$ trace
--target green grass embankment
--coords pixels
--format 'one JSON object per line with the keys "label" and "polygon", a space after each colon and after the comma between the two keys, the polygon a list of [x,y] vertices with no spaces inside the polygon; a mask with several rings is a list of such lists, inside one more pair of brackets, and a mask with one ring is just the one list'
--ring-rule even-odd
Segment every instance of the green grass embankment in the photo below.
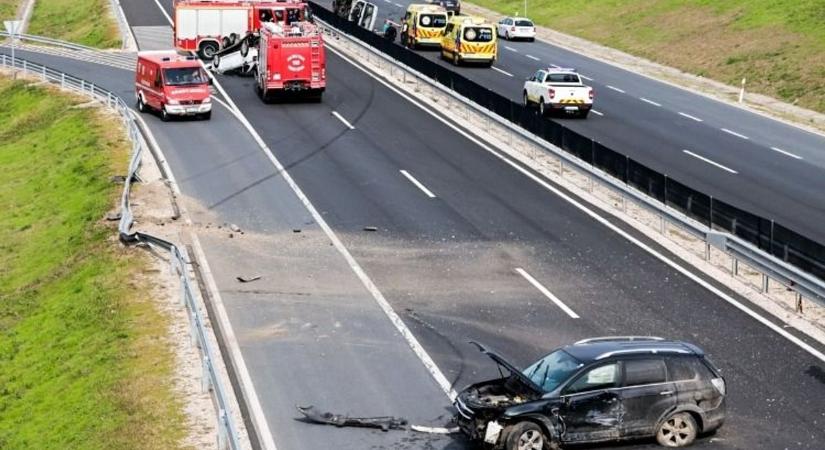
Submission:
{"label": "green grass embankment", "polygon": [[[20,0],[0,0],[0,21],[11,20],[15,19],[15,18]],[[5,31],[5,27],[1,30]]]}
{"label": "green grass embankment", "polygon": [[122,42],[116,21],[112,14],[109,0],[36,0],[28,30],[28,34],[47,36],[97,48],[120,48]]}
{"label": "green grass embankment", "polygon": [[[670,66],[737,86],[743,77],[747,78],[749,91],[763,93],[806,108],[825,112],[825,1],[819,0],[581,0],[529,0],[528,15],[540,25],[580,37]],[[524,9],[524,0],[472,0],[475,4],[509,15]]]}
{"label": "green grass embankment", "polygon": [[149,298],[149,285],[145,278],[150,265],[146,255],[118,247],[113,226],[100,220],[114,206],[121,187],[109,181],[112,175],[125,173],[129,146],[123,139],[119,121],[93,109],[71,108],[84,101],[48,88],[32,88],[0,76],[0,448],[5,450],[28,449],[175,449],[185,430],[180,401],[172,394],[173,357],[167,342],[168,320]]}

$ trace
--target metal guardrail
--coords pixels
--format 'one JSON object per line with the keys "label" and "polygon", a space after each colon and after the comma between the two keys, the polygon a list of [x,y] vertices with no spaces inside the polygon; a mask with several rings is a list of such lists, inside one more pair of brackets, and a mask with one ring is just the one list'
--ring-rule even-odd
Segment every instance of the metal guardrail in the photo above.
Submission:
{"label": "metal guardrail", "polygon": [[709,258],[711,246],[730,254],[733,264],[732,273],[736,275],[740,261],[762,274],[762,292],[767,292],[770,279],[776,280],[797,293],[798,299],[802,296],[825,307],[825,281],[768,253],[739,237],[729,233],[717,231],[649,196],[572,154],[531,133],[492,111],[474,102],[416,70],[353,36],[331,26],[319,18],[316,12],[316,21],[323,25],[327,33],[344,38],[377,56],[382,60],[411,74],[417,79],[461,102],[467,107],[481,114],[500,125],[510,132],[540,147],[574,168],[621,196],[623,200],[629,198],[647,210],[659,216],[661,221],[661,227],[663,231],[667,223],[672,223],[706,244],[705,258]]}
{"label": "metal guardrail", "polygon": [[202,388],[204,392],[210,391],[216,404],[218,429],[217,443],[220,449],[230,448],[236,450],[241,448],[240,440],[234,420],[229,411],[229,404],[226,390],[218,375],[214,362],[218,360],[208,337],[204,316],[200,308],[187,270],[190,260],[185,250],[170,242],[144,233],[131,230],[134,220],[134,216],[130,206],[130,198],[132,182],[137,180],[143,152],[148,146],[134,118],[134,111],[117,95],[92,83],[39,64],[1,54],[0,59],[0,67],[22,72],[24,76],[39,77],[45,82],[57,84],[63,89],[69,90],[82,94],[102,103],[118,112],[128,132],[132,145],[131,157],[121,199],[121,216],[118,227],[120,240],[126,243],[144,243],[169,251],[172,271],[179,277],[181,285],[181,303],[185,305],[190,319],[190,330],[194,343],[200,350],[203,367]]}
{"label": "metal guardrail", "polygon": [[[23,34],[15,34],[15,39],[23,40],[67,48],[75,50],[97,52],[102,50],[91,47],[60,40],[42,36]],[[9,38],[10,34],[5,31],[0,31],[0,37]]]}

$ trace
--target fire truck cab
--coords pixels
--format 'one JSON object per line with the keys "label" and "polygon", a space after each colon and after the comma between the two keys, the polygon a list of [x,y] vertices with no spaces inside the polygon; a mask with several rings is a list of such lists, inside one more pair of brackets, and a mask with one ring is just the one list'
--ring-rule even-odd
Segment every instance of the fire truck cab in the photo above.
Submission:
{"label": "fire truck cab", "polygon": [[311,11],[304,2],[297,0],[176,0],[174,4],[174,37],[176,50],[196,52],[203,59],[212,59],[217,52],[239,42],[250,33],[259,32],[262,23],[271,22],[286,26],[296,22],[311,20]]}
{"label": "fire truck cab", "polygon": [[326,85],[325,61],[325,51],[322,33],[313,23],[302,21],[282,28],[280,24],[266,23],[262,26],[258,43],[258,59],[255,88],[258,94],[265,103],[269,101],[277,94],[296,94],[320,102]]}
{"label": "fire truck cab", "polygon": [[211,80],[195,57],[178,55],[175,51],[161,51],[139,52],[138,56],[135,79],[135,92],[138,110],[143,113],[152,109],[160,112],[161,119],[167,122],[173,115],[184,116],[193,116],[209,120],[211,116],[211,95],[210,88]]}

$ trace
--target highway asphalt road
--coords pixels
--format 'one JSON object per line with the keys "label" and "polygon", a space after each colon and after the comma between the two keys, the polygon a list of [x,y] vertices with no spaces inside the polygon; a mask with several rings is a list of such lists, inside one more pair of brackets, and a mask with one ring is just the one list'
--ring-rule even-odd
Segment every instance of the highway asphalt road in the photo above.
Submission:
{"label": "highway asphalt road", "polygon": [[[595,109],[600,114],[591,114],[587,120],[557,118],[566,126],[685,184],[743,209],[778,222],[821,243],[825,243],[825,229],[819,225],[825,218],[825,137],[678,88],[543,42],[514,42],[501,39],[499,43],[499,59],[493,69],[478,67],[457,67],[440,59],[438,50],[419,50],[420,53],[500,94],[521,103],[523,81],[540,68],[552,66],[573,67],[592,80],[586,82],[596,89]],[[375,26],[380,30],[387,14],[398,22],[410,1],[376,0],[380,14]],[[685,150],[711,161],[705,161],[689,154]],[[322,0],[320,4],[331,5],[331,0]]]}
{"label": "highway asphalt road", "polygon": [[[700,446],[711,448],[819,448],[825,436],[825,363],[597,222],[446,125],[430,117],[341,58],[328,55],[328,91],[322,104],[262,104],[253,94],[250,78],[219,77],[228,93],[452,383],[457,387],[495,375],[495,366],[465,343],[469,338],[488,343],[523,366],[555,346],[593,335],[652,334],[692,341],[703,347],[723,370],[730,386],[728,423],[717,435],[701,439]],[[240,125],[219,107],[212,121],[162,123],[151,115],[146,116],[184,193],[272,431],[280,448],[465,448],[463,441],[446,438],[421,440],[411,435],[316,427],[296,422],[293,404],[308,402],[350,414],[394,414],[435,425],[446,418],[448,401],[319,232],[318,228]],[[25,54],[26,58],[77,74],[131,98],[131,74],[49,56]],[[523,276],[529,274],[579,317],[573,318]],[[213,225],[237,223],[247,234],[231,239]],[[262,285],[238,285],[233,276],[264,273]],[[147,13],[155,3],[144,0]]]}

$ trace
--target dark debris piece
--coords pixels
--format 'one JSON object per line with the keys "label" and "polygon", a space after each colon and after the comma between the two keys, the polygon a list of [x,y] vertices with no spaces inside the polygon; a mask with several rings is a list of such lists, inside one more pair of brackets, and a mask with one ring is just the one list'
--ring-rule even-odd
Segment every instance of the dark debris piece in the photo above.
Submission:
{"label": "dark debris piece", "polygon": [[309,421],[320,424],[334,425],[340,427],[351,427],[374,428],[380,429],[385,432],[391,430],[406,430],[408,423],[406,419],[388,416],[380,417],[350,417],[343,415],[338,415],[327,412],[323,412],[317,409],[313,406],[297,406],[297,408]]}

